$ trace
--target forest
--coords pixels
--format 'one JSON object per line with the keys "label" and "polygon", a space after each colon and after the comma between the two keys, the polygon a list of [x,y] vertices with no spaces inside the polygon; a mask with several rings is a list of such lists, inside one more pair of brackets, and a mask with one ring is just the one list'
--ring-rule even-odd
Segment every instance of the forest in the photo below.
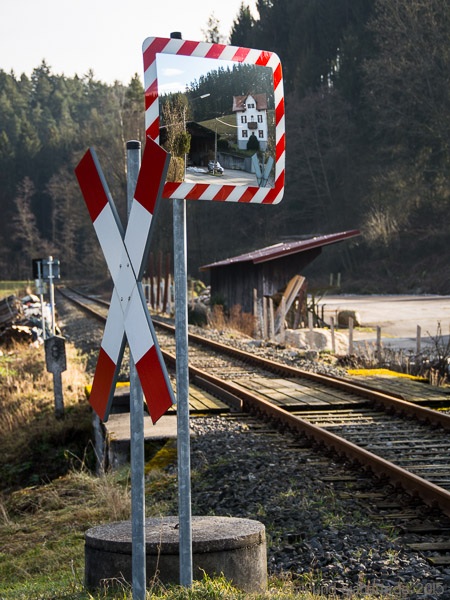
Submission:
{"label": "forest", "polygon": [[[362,233],[354,240],[326,248],[305,274],[318,286],[326,284],[330,273],[340,273],[343,291],[358,293],[450,293],[450,221],[447,217],[450,203],[450,3],[442,0],[257,0],[257,17],[242,3],[226,41],[232,44],[277,52],[283,66],[286,116],[286,186],[283,201],[275,207],[204,202],[187,203],[188,235],[188,270],[192,277],[206,276],[197,270],[202,265],[278,242],[355,229]],[[134,138],[145,142],[144,95],[141,74],[137,74],[127,83],[104,84],[92,72],[72,78],[52,73],[52,67],[42,60],[30,75],[0,72],[0,204],[3,217],[0,222],[0,279],[31,278],[31,259],[52,255],[60,259],[62,276],[68,279],[107,278],[106,266],[74,174],[75,166],[90,145],[95,148],[122,219],[126,217],[126,142]],[[151,248],[153,253],[172,253],[172,201],[162,200]],[[221,41],[220,23],[215,22],[206,33],[207,41]]]}

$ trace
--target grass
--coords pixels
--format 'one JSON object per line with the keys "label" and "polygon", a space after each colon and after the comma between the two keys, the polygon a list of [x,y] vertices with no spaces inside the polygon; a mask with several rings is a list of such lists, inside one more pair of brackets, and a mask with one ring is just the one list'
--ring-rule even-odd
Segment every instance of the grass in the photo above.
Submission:
{"label": "grass", "polygon": [[69,348],[67,353],[69,369],[62,376],[65,411],[65,418],[60,420],[54,418],[53,376],[46,371],[43,347],[36,348],[31,346],[14,344],[0,357],[0,371],[3,375],[0,384],[0,430],[2,434],[2,451],[0,455],[0,473],[1,487],[14,489],[20,486],[37,484],[44,480],[53,478],[66,472],[83,445],[87,452],[91,437],[91,424],[90,411],[84,399],[84,387],[86,380],[83,363],[74,350]]}
{"label": "grass", "polygon": [[[0,429],[2,433],[0,459],[0,600],[132,600],[130,586],[124,585],[91,593],[84,588],[84,534],[87,529],[102,523],[128,519],[130,514],[130,475],[128,467],[98,477],[93,474],[95,458],[91,440],[91,414],[84,393],[87,380],[82,359],[71,345],[66,347],[68,371],[62,374],[66,417],[57,420],[54,415],[52,377],[46,370],[43,348],[36,348],[25,345],[15,345],[0,354]],[[246,599],[261,600],[317,600],[326,596],[312,592],[319,583],[313,579],[294,582],[287,576],[271,579],[268,592],[261,594],[247,594],[234,588],[223,578],[211,579],[205,575],[202,581],[194,581],[192,588],[154,584],[147,590],[147,599],[184,600]],[[176,461],[176,446],[171,442],[155,450],[147,462],[146,474],[147,516],[159,516],[177,513],[177,484],[173,469],[166,469]],[[363,594],[354,594],[351,598],[371,598]]]}
{"label": "grass", "polygon": [[11,295],[21,296],[26,294],[28,289],[30,288],[30,281],[28,280],[8,281],[4,280],[0,282],[0,300],[7,297]]}
{"label": "grass", "polygon": [[255,320],[252,314],[242,312],[241,307],[238,305],[233,306],[230,311],[226,313],[223,306],[219,304],[214,304],[208,318],[208,326],[214,329],[222,331],[226,329],[229,335],[232,331],[249,336],[249,337],[253,335],[255,328]]}

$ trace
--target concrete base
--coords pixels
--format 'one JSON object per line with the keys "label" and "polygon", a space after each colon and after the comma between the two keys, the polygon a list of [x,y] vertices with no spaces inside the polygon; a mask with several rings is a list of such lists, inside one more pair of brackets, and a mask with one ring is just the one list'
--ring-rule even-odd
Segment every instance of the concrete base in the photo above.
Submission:
{"label": "concrete base", "polygon": [[[193,579],[202,580],[204,573],[211,577],[222,575],[236,587],[246,592],[261,592],[267,590],[267,557],[264,525],[254,520],[225,517],[192,517],[192,535]],[[85,583],[88,589],[95,589],[104,585],[114,585],[114,580],[132,582],[132,554],[131,521],[123,521],[100,526],[89,529],[85,535]],[[179,534],[178,517],[146,518],[146,573],[148,582],[156,578],[164,584],[179,584]]]}

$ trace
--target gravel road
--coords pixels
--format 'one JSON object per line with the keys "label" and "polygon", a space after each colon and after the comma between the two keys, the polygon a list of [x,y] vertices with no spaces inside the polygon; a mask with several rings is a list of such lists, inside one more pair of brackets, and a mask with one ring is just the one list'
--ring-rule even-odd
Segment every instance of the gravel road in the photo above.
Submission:
{"label": "gravel road", "polygon": [[450,296],[422,295],[387,296],[327,295],[320,300],[319,305],[324,311],[325,319],[328,323],[331,316],[336,319],[338,311],[347,310],[355,310],[361,318],[361,331],[355,331],[354,337],[355,341],[376,341],[376,326],[381,327],[382,340],[384,344],[397,348],[409,348],[414,349],[416,345],[417,325],[421,327],[421,338],[424,345],[433,343],[433,339],[437,336],[439,324],[444,340],[448,340],[450,331]]}

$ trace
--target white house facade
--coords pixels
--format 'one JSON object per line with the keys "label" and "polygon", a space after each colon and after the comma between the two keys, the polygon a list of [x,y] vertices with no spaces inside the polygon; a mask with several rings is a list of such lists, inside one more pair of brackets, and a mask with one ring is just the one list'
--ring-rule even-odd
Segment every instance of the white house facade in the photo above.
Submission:
{"label": "white house facade", "polygon": [[267,98],[266,94],[249,94],[245,96],[233,96],[233,110],[236,114],[237,135],[238,145],[239,149],[247,149],[247,143],[253,134],[259,142],[259,148],[263,151],[267,149],[268,137],[267,110]]}

